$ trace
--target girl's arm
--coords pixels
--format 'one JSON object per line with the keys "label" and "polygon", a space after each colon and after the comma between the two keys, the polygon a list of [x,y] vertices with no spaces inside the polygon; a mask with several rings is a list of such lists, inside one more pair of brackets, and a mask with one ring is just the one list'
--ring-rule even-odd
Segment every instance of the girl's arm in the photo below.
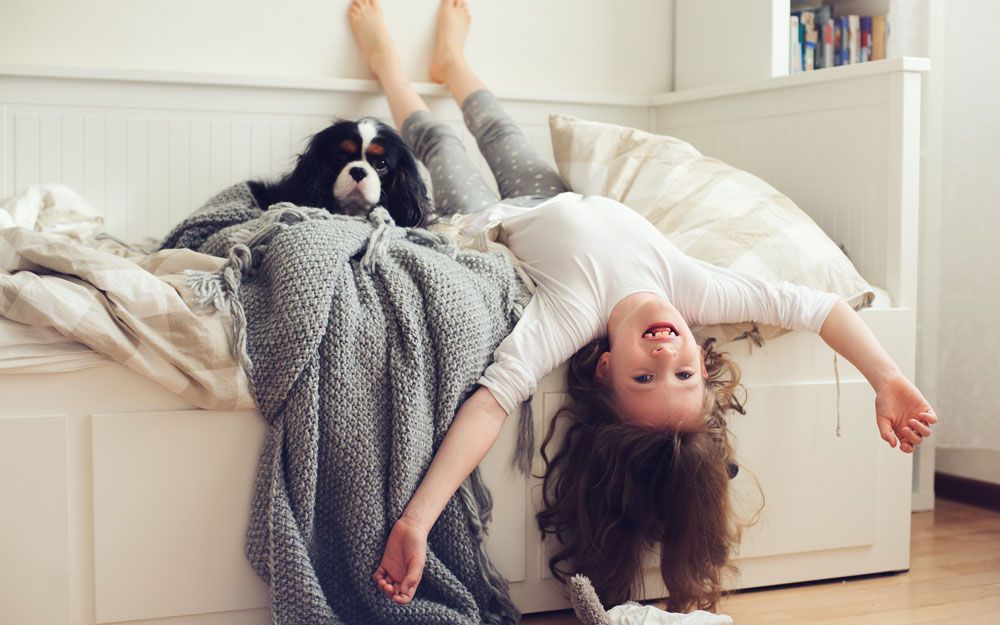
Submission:
{"label": "girl's arm", "polygon": [[836,295],[788,283],[770,282],[689,257],[674,248],[672,262],[678,271],[676,285],[679,307],[686,320],[695,325],[749,321],[768,323],[791,329],[806,329],[818,333],[828,345],[858,368],[876,392],[876,422],[882,438],[895,449],[897,442],[901,451],[909,453],[930,434],[930,426],[938,420],[932,408],[917,388],[903,375],[860,316]]}
{"label": "girl's arm", "polygon": [[461,406],[427,472],[402,515],[428,532],[453,494],[477,466],[495,442],[507,416],[507,412],[498,403],[489,389],[480,386]]}
{"label": "girl's arm", "polygon": [[494,444],[508,414],[533,393],[540,378],[571,356],[579,346],[575,337],[589,335],[593,329],[587,325],[587,319],[596,318],[596,314],[559,315],[562,309],[555,308],[546,292],[538,288],[512,331],[500,344],[494,354],[494,361],[479,380],[482,385],[460,407],[419,486],[389,535],[381,564],[373,577],[385,594],[398,603],[408,603],[413,597],[424,567],[427,535],[449,500]]}
{"label": "girl's arm", "polygon": [[917,388],[903,375],[869,328],[853,309],[842,300],[834,305],[822,326],[820,336],[828,345],[854,365],[868,381],[876,393],[876,420],[882,438],[894,449],[898,440],[901,451],[909,453],[925,438],[930,435],[930,426],[938,421],[932,408]]}
{"label": "girl's arm", "polygon": [[449,500],[490,449],[498,436],[507,415],[488,388],[480,387],[463,403],[436,453],[428,470],[401,517],[396,523],[388,538],[383,557],[374,577],[384,593],[398,603],[405,604],[412,600],[421,577],[425,561],[427,535]]}

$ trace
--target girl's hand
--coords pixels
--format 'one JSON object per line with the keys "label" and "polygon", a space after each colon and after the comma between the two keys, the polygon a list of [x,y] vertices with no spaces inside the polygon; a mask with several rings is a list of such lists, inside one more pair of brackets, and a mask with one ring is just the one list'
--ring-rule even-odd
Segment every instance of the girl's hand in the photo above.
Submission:
{"label": "girl's hand", "polygon": [[381,562],[373,577],[380,588],[387,596],[397,603],[405,605],[411,601],[420,582],[426,559],[427,531],[404,516],[396,522],[388,538]]}
{"label": "girl's hand", "polygon": [[902,375],[896,375],[885,381],[876,391],[876,420],[882,438],[894,448],[898,440],[900,451],[911,454],[915,447],[931,434],[930,427],[938,420],[932,408],[917,388]]}

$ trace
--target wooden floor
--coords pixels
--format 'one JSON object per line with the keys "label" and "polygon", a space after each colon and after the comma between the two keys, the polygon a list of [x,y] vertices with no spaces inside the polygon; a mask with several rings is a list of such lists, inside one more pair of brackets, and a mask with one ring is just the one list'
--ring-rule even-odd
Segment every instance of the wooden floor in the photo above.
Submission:
{"label": "wooden floor", "polygon": [[[806,623],[810,625],[1000,625],[1000,513],[938,498],[935,511],[912,514],[911,569],[906,573],[891,575],[875,575],[828,582],[805,583],[774,588],[743,591],[724,600],[720,611],[732,616],[736,625],[800,625]],[[566,625],[579,623],[570,611],[525,616],[521,623],[537,625]]]}

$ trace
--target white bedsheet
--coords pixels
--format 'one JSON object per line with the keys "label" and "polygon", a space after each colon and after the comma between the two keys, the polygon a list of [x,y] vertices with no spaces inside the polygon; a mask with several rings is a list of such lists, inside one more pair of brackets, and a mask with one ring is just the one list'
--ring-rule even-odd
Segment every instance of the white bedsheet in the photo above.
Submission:
{"label": "white bedsheet", "polygon": [[103,231],[104,221],[101,213],[91,205],[74,190],[62,184],[42,184],[28,187],[19,193],[0,202],[0,228],[19,226],[33,230],[61,236],[76,241],[83,241]]}

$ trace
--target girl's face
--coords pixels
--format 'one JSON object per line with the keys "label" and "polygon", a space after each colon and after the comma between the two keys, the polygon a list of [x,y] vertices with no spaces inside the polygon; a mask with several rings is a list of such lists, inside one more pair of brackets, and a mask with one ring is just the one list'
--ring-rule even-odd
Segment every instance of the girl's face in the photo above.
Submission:
{"label": "girl's face", "polygon": [[597,381],[613,391],[625,420],[646,425],[669,426],[678,430],[695,429],[704,404],[705,381],[707,376],[700,348],[687,324],[675,307],[660,296],[652,293],[642,293],[627,297],[623,311],[614,310],[608,325],[609,350],[600,357],[595,374]]}

